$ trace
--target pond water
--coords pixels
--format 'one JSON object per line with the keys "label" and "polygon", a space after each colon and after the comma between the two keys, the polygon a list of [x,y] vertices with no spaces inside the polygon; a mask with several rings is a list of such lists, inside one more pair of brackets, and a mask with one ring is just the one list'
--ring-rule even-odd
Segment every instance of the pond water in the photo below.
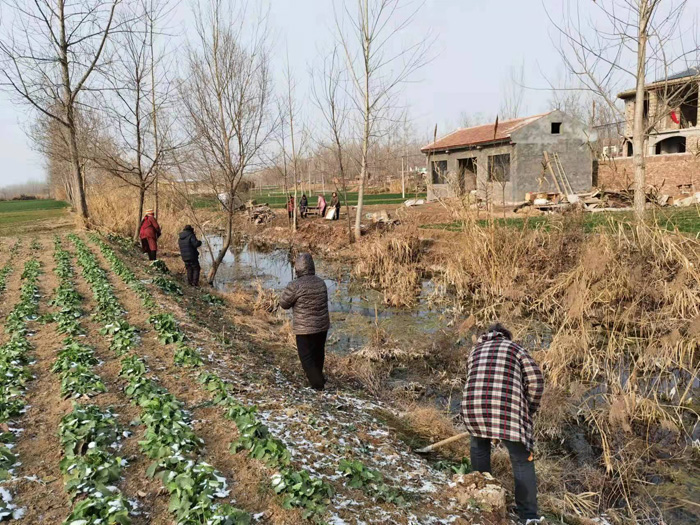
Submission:
{"label": "pond water", "polygon": [[[362,348],[378,327],[400,343],[406,343],[429,336],[441,326],[441,313],[428,307],[427,299],[432,290],[431,280],[424,280],[418,305],[411,309],[385,307],[381,293],[363,288],[352,281],[349,266],[329,263],[315,256],[316,274],[325,280],[328,289],[332,328],[329,333],[328,344],[329,350],[341,353],[347,353]],[[246,285],[252,288],[259,282],[265,288],[281,291],[293,278],[293,268],[288,251],[280,249],[262,251],[248,244],[231,247],[226,255],[216,277],[215,288],[224,291],[230,290],[235,286]],[[206,239],[215,251],[220,247],[222,241],[220,237],[211,236]],[[207,266],[207,259],[203,257],[203,265]]]}

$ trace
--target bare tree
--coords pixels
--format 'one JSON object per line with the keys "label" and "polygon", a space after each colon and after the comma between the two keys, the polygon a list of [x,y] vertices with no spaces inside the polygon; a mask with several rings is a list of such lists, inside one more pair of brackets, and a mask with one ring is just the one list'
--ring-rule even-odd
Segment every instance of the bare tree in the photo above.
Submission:
{"label": "bare tree", "polygon": [[72,189],[73,205],[87,223],[89,216],[85,192],[85,184],[81,164],[76,121],[79,95],[88,87],[88,81],[99,65],[114,24],[116,9],[121,0],[35,0],[31,2],[12,0],[5,3],[11,9],[11,15],[6,19],[0,41],[0,58],[2,65],[3,85],[17,95],[21,101],[40,113],[56,121],[67,130],[70,158],[73,180]]}
{"label": "bare tree", "polygon": [[364,192],[369,170],[369,152],[376,137],[392,118],[392,110],[396,109],[396,94],[401,85],[427,61],[428,41],[423,38],[410,45],[404,41],[398,42],[401,32],[405,35],[418,14],[423,3],[407,0],[356,0],[354,10],[344,4],[342,12],[336,11],[336,30],[345,56],[353,103],[358,119],[361,146],[360,159],[360,174],[354,232],[355,238],[360,239]]}
{"label": "bare tree", "polygon": [[232,243],[236,194],[244,173],[260,158],[261,151],[268,141],[274,126],[270,117],[271,85],[266,37],[266,16],[260,15],[254,21],[245,4],[238,5],[224,0],[208,0],[203,8],[199,6],[195,8],[195,23],[198,47],[190,46],[188,57],[188,78],[182,83],[181,94],[193,146],[198,156],[199,166],[207,183],[219,197],[227,217],[226,234],[220,250],[214,258],[207,279],[212,284],[222,260]]}
{"label": "bare tree", "polygon": [[103,136],[91,147],[93,161],[104,171],[116,177],[138,190],[139,199],[138,216],[134,218],[134,239],[138,238],[139,225],[143,214],[146,192],[155,184],[159,170],[165,161],[168,148],[168,126],[158,127],[158,116],[171,106],[173,92],[162,61],[164,56],[155,49],[153,31],[170,9],[166,1],[154,0],[140,0],[131,4],[122,16],[127,20],[131,20],[128,31],[122,31],[115,37],[120,51],[103,75],[106,81],[105,88],[99,91],[99,102],[103,123]]}
{"label": "bare tree", "polygon": [[340,188],[336,183],[336,191],[342,190],[343,201],[346,208],[348,225],[348,236],[350,244],[354,241],[350,210],[347,195],[346,159],[345,144],[347,140],[347,130],[349,114],[349,101],[345,95],[347,79],[344,77],[338,48],[334,47],[331,53],[323,61],[323,65],[315,77],[312,86],[312,93],[314,100],[322,115],[330,137],[328,147],[332,152],[336,162],[339,176]]}
{"label": "bare tree", "polygon": [[520,117],[524,108],[525,65],[523,61],[519,67],[512,66],[509,71],[509,80],[502,86],[501,93],[501,104],[499,112],[500,117],[504,120],[512,119]]}
{"label": "bare tree", "polygon": [[[292,228],[295,233],[298,227],[299,193],[298,187],[300,174],[299,163],[299,152],[302,145],[299,142],[297,121],[299,109],[295,95],[295,90],[296,84],[289,65],[289,58],[287,57],[285,77],[286,87],[280,113],[280,128],[282,139],[282,153],[284,157],[283,161],[285,168],[285,186],[287,178],[287,165],[291,166],[293,178],[294,186],[292,218]],[[288,151],[286,137],[288,137],[291,151]]]}
{"label": "bare tree", "polygon": [[[648,135],[656,123],[645,115],[646,95],[645,85],[648,74],[654,72],[661,73],[662,79],[668,79],[672,67],[685,62],[689,55],[697,52],[697,42],[692,49],[671,55],[674,42],[679,41],[683,30],[683,15],[687,2],[683,0],[674,3],[668,0],[599,0],[593,4],[588,4],[596,18],[592,20],[585,17],[577,1],[575,8],[567,10],[564,22],[558,23],[550,18],[562,37],[558,45],[562,57],[568,69],[575,74],[585,89],[593,92],[605,102],[611,110],[625,120],[624,110],[619,106],[612,94],[620,90],[620,82],[634,80],[635,96],[633,123],[633,160],[635,168],[635,183],[634,206],[636,217],[641,218],[645,209],[646,195],[646,177],[645,148]],[[665,91],[668,99],[679,96],[672,88]]]}

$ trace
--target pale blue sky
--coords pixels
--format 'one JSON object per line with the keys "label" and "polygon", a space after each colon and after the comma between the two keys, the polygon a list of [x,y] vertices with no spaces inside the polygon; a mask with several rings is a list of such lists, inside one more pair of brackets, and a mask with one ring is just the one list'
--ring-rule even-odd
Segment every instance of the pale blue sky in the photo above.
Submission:
{"label": "pale blue sky", "polygon": [[[552,45],[550,36],[553,32],[541,0],[426,0],[422,14],[411,29],[418,35],[427,34],[435,35],[434,60],[418,73],[414,82],[405,87],[405,97],[410,105],[416,133],[421,137],[429,137],[436,122],[439,126],[438,134],[443,134],[458,123],[461,112],[480,113],[494,119],[499,107],[503,85],[509,81],[511,67],[525,63],[527,85],[545,86],[541,70],[555,78],[564,71],[559,57]],[[281,77],[286,45],[297,82],[297,96],[308,103],[309,67],[317,57],[319,49],[327,49],[332,39],[333,13],[332,0],[270,0],[271,25],[276,34],[276,76]],[[24,131],[28,126],[29,110],[10,100],[6,93],[0,93],[0,186],[43,177],[43,161],[32,149]],[[550,94],[545,91],[525,91],[525,112],[533,114],[546,109]],[[562,0],[543,0],[548,9],[556,17],[561,12]],[[185,1],[178,11],[177,18],[187,25],[189,6]],[[691,0],[696,14],[700,0]],[[582,6],[593,0],[579,0]]]}

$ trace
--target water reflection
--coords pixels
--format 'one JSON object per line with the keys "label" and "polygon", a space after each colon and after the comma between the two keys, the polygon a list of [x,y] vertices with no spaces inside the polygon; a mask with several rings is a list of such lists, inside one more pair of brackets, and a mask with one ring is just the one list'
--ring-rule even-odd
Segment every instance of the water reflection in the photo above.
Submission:
{"label": "water reflection", "polygon": [[[411,309],[392,308],[384,306],[382,293],[364,289],[351,282],[349,268],[328,264],[316,256],[315,260],[317,273],[326,282],[329,293],[329,306],[333,326],[329,335],[329,348],[342,353],[361,348],[367,341],[371,334],[379,328],[400,342],[414,341],[436,331],[440,324],[440,314],[427,306],[427,297],[433,290],[431,280],[425,280],[422,284],[421,295],[418,306]],[[252,287],[257,280],[266,288],[281,290],[293,279],[293,266],[288,252],[284,250],[261,251],[249,244],[236,246],[228,251],[218,272],[214,285],[218,290],[229,291],[235,285],[245,284]],[[217,236],[209,236],[207,240],[215,252],[222,246],[222,239]],[[208,267],[210,262],[203,257],[203,266]]]}

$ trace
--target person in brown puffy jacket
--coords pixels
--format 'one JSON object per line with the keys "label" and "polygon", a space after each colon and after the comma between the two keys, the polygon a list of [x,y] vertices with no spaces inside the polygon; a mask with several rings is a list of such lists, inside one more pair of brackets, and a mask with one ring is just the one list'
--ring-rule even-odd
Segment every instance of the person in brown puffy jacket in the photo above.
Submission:
{"label": "person in brown puffy jacket", "polygon": [[325,282],[319,277],[315,275],[315,266],[312,256],[308,253],[302,253],[296,258],[295,265],[296,278],[285,288],[280,297],[279,304],[284,309],[293,308],[293,330],[296,337],[298,353],[303,369],[312,388],[319,390],[323,390],[326,380],[323,374],[327,333],[330,327],[330,320],[328,306],[328,294]]}

